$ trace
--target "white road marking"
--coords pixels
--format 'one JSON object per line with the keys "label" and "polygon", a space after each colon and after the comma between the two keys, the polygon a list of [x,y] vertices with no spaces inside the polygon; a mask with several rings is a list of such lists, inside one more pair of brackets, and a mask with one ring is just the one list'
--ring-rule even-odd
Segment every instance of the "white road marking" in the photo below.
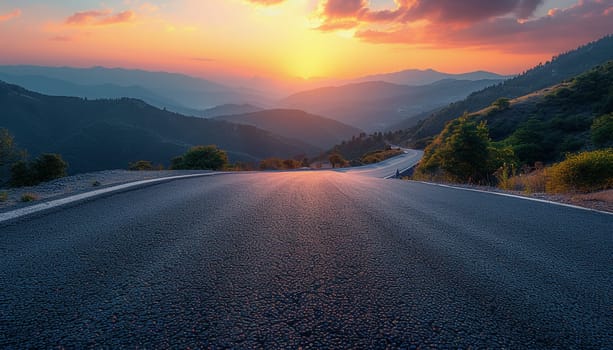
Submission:
{"label": "white road marking", "polygon": [[11,211],[0,213],[0,223],[18,218],[45,210],[72,203],[78,201],[91,198],[100,195],[147,184],[152,184],[170,180],[198,177],[226,174],[225,172],[218,172],[214,173],[195,174],[187,175],[182,175],[132,182],[110,187],[92,191],[75,195],[18,209]]}
{"label": "white road marking", "polygon": [[613,213],[585,207],[542,199],[523,196],[505,193],[475,189],[454,186],[450,185],[433,183],[429,182],[419,181],[412,181],[419,183],[435,186],[475,192],[484,193],[501,196],[514,198],[549,204],[561,206],[595,212],[604,214],[613,215]]}

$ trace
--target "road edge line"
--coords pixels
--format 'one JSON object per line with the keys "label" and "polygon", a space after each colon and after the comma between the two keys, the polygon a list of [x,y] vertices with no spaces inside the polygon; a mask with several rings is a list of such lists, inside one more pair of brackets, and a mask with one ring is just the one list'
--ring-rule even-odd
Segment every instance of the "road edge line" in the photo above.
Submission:
{"label": "road edge line", "polygon": [[145,185],[155,184],[161,182],[182,179],[227,174],[229,172],[213,172],[211,173],[181,175],[145,180],[135,181],[78,194],[22,208],[0,213],[0,224],[9,221],[50,209],[73,203],[79,201],[110,193]]}
{"label": "road edge line", "polygon": [[613,215],[613,213],[590,208],[565,203],[557,202],[549,200],[541,199],[512,194],[500,192],[490,191],[468,188],[436,183],[421,181],[410,180],[408,181],[429,185],[441,187],[461,190],[488,194],[525,200],[543,203],[560,206],[571,208],[584,210],[609,215]]}

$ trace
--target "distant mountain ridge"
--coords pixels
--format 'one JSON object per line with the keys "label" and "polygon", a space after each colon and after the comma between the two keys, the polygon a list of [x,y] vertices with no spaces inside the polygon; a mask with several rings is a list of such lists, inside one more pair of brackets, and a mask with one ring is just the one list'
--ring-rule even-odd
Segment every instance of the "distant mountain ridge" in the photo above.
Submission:
{"label": "distant mountain ridge", "polygon": [[502,80],[462,80],[446,79],[428,85],[416,86],[402,85],[379,81],[364,82],[339,86],[327,87],[305,91],[289,96],[277,103],[284,108],[293,108],[328,117],[350,125],[358,127],[368,132],[383,130],[394,124],[413,116],[464,98],[470,93],[498,83]]}
{"label": "distant mountain ridge", "polygon": [[26,148],[33,157],[42,152],[60,153],[70,164],[70,173],[109,169],[124,168],[131,162],[142,159],[167,164],[174,157],[183,153],[191,146],[198,145],[215,144],[228,152],[231,161],[256,161],[269,157],[289,157],[318,154],[320,149],[300,141],[277,135],[252,126],[185,116],[156,108],[140,100],[125,98],[120,99],[88,100],[72,97],[58,97],[39,94],[11,84],[0,82],[0,105],[2,109],[0,116],[0,127],[6,128],[14,135],[19,147]]}
{"label": "distant mountain ridge", "polygon": [[327,149],[344,140],[349,139],[360,134],[362,130],[356,128],[331,119],[316,115],[310,114],[300,110],[282,109],[273,109],[243,114],[217,117],[216,120],[225,120],[234,123],[252,125],[265,130],[310,144],[322,148]]}
{"label": "distant mountain ridge", "polygon": [[[267,103],[268,97],[257,91],[244,88],[235,88],[223,85],[209,80],[188,76],[183,74],[162,72],[155,72],[133,69],[97,67],[87,68],[29,66],[0,66],[0,73],[15,77],[24,76],[49,78],[83,86],[97,86],[109,84],[124,87],[133,87],[137,86],[174,102],[174,107],[178,107],[196,110],[200,110],[227,103]],[[46,93],[58,94],[50,90],[51,86],[47,86]],[[36,85],[28,85],[31,89],[36,90]],[[123,96],[127,97],[138,97],[136,96]]]}
{"label": "distant mountain ridge", "polygon": [[241,114],[258,112],[263,110],[263,108],[254,105],[248,104],[223,104],[201,111],[198,116],[201,116],[207,118],[212,118],[231,115],[236,115]]}
{"label": "distant mountain ridge", "polygon": [[188,115],[193,115],[201,113],[201,111],[190,109],[182,106],[177,102],[146,89],[137,85],[124,86],[107,83],[99,85],[82,85],[63,80],[43,76],[25,75],[13,75],[0,72],[0,80],[23,87],[32,91],[52,96],[78,97],[92,99],[112,99],[125,97],[139,99],[159,108],[166,108],[176,112]]}
{"label": "distant mountain ridge", "polygon": [[382,81],[390,83],[405,85],[426,85],[434,83],[438,81],[449,79],[458,80],[504,80],[514,77],[510,75],[507,76],[485,71],[477,71],[457,74],[440,72],[432,69],[421,70],[417,69],[409,69],[401,71],[389,73],[371,75],[359,78],[352,81],[348,81],[348,83],[356,83],[370,81]]}

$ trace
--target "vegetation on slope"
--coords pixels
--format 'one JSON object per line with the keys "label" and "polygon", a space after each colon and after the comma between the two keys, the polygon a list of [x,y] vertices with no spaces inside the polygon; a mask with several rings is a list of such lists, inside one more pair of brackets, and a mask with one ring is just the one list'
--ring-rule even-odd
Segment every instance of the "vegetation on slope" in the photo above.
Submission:
{"label": "vegetation on slope", "polygon": [[[613,60],[588,71],[564,83],[514,100],[499,99],[491,106],[473,115],[466,114],[460,118],[448,122],[444,129],[426,149],[424,156],[415,173],[416,178],[464,183],[497,184],[504,188],[516,188],[523,186],[525,190],[571,191],[589,191],[610,188],[613,184],[613,173],[611,162],[611,136],[613,105]],[[545,169],[543,164],[549,164],[561,162]]]}
{"label": "vegetation on slope", "polygon": [[561,161],[566,153],[589,149],[611,146],[613,125],[613,65],[612,60],[564,83],[512,101],[504,108],[497,106],[488,108],[471,116],[478,121],[486,121],[493,140],[512,148],[520,164],[532,164],[538,161],[546,163]]}
{"label": "vegetation on slope", "polygon": [[467,111],[476,111],[486,107],[501,97],[514,98],[525,95],[537,90],[552,86],[592,68],[613,59],[613,34],[601,39],[555,57],[550,61],[535,67],[512,79],[507,80],[500,84],[473,93],[464,100],[450,104],[446,107],[428,115],[423,115],[424,119],[416,126],[407,131],[408,137],[413,143],[426,141],[440,132],[448,121],[458,117]]}

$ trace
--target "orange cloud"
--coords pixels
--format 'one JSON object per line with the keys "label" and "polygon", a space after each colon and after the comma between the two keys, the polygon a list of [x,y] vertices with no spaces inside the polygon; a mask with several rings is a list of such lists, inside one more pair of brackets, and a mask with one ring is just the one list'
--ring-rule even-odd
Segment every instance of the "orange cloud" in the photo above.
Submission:
{"label": "orange cloud", "polygon": [[65,20],[66,24],[79,26],[90,25],[109,25],[130,22],[135,18],[134,12],[128,10],[114,14],[108,10],[101,11],[97,10],[90,10],[92,11],[76,12]]}
{"label": "orange cloud", "polygon": [[16,9],[6,14],[0,14],[0,22],[2,22],[7,21],[20,16],[21,15],[21,11],[20,9]]}
{"label": "orange cloud", "polygon": [[264,5],[266,6],[279,4],[285,2],[285,0],[247,0],[247,1],[255,4]]}

